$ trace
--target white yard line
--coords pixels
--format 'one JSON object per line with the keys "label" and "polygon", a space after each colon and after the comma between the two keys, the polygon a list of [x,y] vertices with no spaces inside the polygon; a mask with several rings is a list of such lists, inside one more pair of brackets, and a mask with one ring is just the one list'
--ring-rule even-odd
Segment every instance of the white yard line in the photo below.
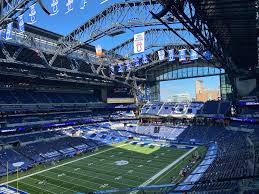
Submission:
{"label": "white yard line", "polygon": [[[28,186],[36,188],[40,190],[44,190],[40,187],[36,187],[38,186],[33,185],[23,182],[21,183],[27,185],[28,185]],[[49,193],[50,193],[57,194],[53,192],[45,188],[43,189]]]}
{"label": "white yard line", "polygon": [[[53,185],[54,187],[58,187],[63,189],[64,190],[69,190],[75,193],[78,191],[76,191],[71,189],[65,188],[60,185],[55,185],[51,183],[47,182],[47,185]],[[30,177],[27,178],[31,179],[35,181],[39,181],[40,180]],[[24,183],[23,181],[22,183]],[[44,189],[45,189],[45,188],[44,187]]]}
{"label": "white yard line", "polygon": [[[94,190],[96,189],[88,186],[84,186],[80,184],[77,184],[71,181],[76,179],[77,178],[72,178],[70,179],[68,180],[70,181],[66,181],[62,179],[56,179],[60,182],[71,184],[75,186],[84,187],[82,188]],[[41,174],[40,176],[39,174],[39,176],[54,180],[55,180],[55,177],[47,176],[45,176]],[[87,181],[86,182],[92,183],[94,182]],[[84,180],[83,180],[79,179],[84,182],[86,181]],[[100,186],[102,185],[97,185]]]}
{"label": "white yard line", "polygon": [[116,149],[124,146],[128,144],[122,144],[122,145],[115,147],[111,148],[101,151],[98,152],[81,158],[78,158],[78,159],[67,162],[53,167],[40,171],[24,176],[17,179],[12,180],[4,183],[0,184],[0,186],[3,185],[4,185],[18,181],[22,180],[35,175],[40,174],[44,172],[46,172],[53,169],[59,168],[59,167],[79,161],[83,160],[87,158],[89,158],[93,156],[98,155],[102,153],[108,152],[108,151]]}
{"label": "white yard line", "polygon": [[[69,173],[71,173],[86,177],[91,178],[93,178],[98,179],[103,181],[107,181],[107,179],[106,179],[99,177],[92,176],[85,174],[83,174],[67,170],[62,169],[62,171]],[[119,182],[112,181],[114,180],[114,176],[109,176],[112,178],[108,179],[108,181],[113,183],[117,183]],[[128,187],[132,187],[134,185],[130,185],[125,183],[120,183],[121,184],[122,184]],[[138,181],[131,181],[136,183]],[[104,174],[98,173],[99,174],[103,175]],[[95,182],[87,181],[93,183]]]}
{"label": "white yard line", "polygon": [[[118,176],[120,176],[122,172],[123,173],[127,173],[128,171],[129,170],[120,169],[120,171],[118,172],[115,171],[118,169],[118,166],[113,165],[115,164],[109,165],[108,164],[106,165],[107,164],[101,166],[96,165],[90,166],[93,167],[94,167],[100,170],[102,170],[102,172],[97,172],[95,171],[94,173],[103,175],[102,174],[107,172],[108,173],[114,172],[118,174]],[[138,175],[134,174],[136,175],[129,174],[128,176],[135,178],[138,177],[143,178],[145,180],[147,173],[142,172],[140,169],[135,169],[135,172],[136,170]],[[80,165],[77,163],[78,164],[71,165],[71,167],[78,168],[78,167],[87,169],[84,166]],[[106,174],[106,176],[109,176],[113,177],[113,175],[110,175]],[[108,166],[114,166],[116,167],[111,167],[111,168]],[[133,166],[132,166],[132,168],[137,168]],[[146,175],[144,176],[138,176],[140,175]],[[145,171],[148,172],[148,171],[149,170]],[[110,169],[108,170],[105,169]],[[152,173],[154,172],[153,170]],[[152,169],[152,166],[151,167]]]}
{"label": "white yard line", "polygon": [[[139,187],[143,187],[148,185],[164,173],[170,169],[184,158],[192,152],[198,148],[196,147],[193,148],[183,155],[176,160],[174,161],[170,164],[164,168],[156,174],[146,181],[140,185],[139,186]],[[135,194],[139,191],[133,191],[128,194]]]}

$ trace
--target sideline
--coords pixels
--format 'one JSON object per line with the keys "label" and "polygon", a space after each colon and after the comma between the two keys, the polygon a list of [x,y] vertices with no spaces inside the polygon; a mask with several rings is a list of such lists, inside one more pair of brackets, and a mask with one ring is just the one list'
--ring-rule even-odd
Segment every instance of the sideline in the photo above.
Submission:
{"label": "sideline", "polygon": [[40,174],[44,172],[46,172],[50,170],[58,168],[62,166],[66,166],[65,165],[73,163],[78,161],[83,160],[87,158],[89,158],[93,156],[98,155],[102,153],[108,152],[108,151],[116,149],[124,146],[128,144],[122,144],[122,145],[115,147],[104,150],[90,155],[67,162],[50,168],[36,172],[25,176],[19,177],[21,178],[16,179],[6,182],[0,184],[0,186],[1,186],[12,183],[18,181],[22,180],[35,175]]}
{"label": "sideline", "polygon": [[[170,169],[184,158],[190,154],[192,152],[198,148],[197,146],[193,148],[180,157],[176,160],[174,161],[170,164],[164,168],[156,174],[146,181],[140,185],[139,186],[139,187],[143,187],[148,185],[164,173]],[[133,191],[128,194],[135,194],[139,192],[140,191]]]}

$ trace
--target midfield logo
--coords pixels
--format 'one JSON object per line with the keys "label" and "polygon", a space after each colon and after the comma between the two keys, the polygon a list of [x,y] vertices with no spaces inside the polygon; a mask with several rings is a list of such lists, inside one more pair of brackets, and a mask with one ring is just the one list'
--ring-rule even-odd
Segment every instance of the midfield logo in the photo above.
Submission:
{"label": "midfield logo", "polygon": [[119,160],[121,161],[116,161],[115,164],[119,166],[127,165],[129,162],[125,160]]}

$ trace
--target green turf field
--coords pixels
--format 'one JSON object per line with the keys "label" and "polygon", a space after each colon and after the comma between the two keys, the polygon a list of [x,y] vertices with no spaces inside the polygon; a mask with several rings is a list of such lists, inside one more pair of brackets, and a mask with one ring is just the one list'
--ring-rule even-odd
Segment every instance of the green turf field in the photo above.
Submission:
{"label": "green turf field", "polygon": [[[155,184],[170,183],[170,177],[174,175],[178,175],[179,171],[185,164],[193,150],[189,150],[143,146],[121,143],[119,144],[105,147],[96,152],[57,163],[55,166],[40,169],[36,172],[31,171],[29,175],[25,175],[19,182],[19,189],[26,191],[32,194],[49,193],[59,193],[66,194],[80,192],[90,192],[98,190],[102,190],[118,188],[125,188]],[[16,182],[15,180],[10,185],[16,188]]]}

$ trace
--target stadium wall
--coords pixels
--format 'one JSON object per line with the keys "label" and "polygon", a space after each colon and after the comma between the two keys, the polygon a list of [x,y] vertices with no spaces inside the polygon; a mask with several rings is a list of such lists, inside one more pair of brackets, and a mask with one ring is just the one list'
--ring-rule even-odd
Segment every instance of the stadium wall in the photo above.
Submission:
{"label": "stadium wall", "polygon": [[236,85],[237,91],[239,96],[243,97],[251,95],[252,92],[256,90],[256,87],[257,83],[256,85],[257,80],[254,78],[250,79],[244,78],[237,78],[236,81]]}

